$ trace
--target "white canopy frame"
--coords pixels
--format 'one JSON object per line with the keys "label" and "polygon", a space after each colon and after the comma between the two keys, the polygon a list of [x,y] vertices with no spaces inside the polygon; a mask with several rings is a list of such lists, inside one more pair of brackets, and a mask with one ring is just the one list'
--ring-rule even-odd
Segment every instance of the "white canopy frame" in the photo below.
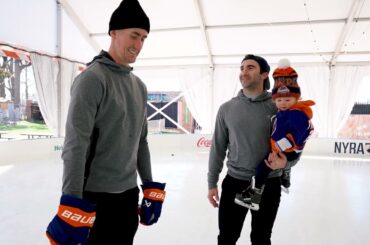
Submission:
{"label": "white canopy frame", "polygon": [[[277,2],[272,0],[255,1],[235,0],[231,1],[225,0],[139,0],[151,20],[151,32],[137,61],[134,65],[137,72],[167,68],[186,77],[186,72],[195,73],[199,69],[210,76],[193,82],[203,83],[211,92],[203,103],[208,106],[210,115],[204,116],[204,110],[198,114],[206,118],[203,124],[212,131],[212,127],[218,106],[226,100],[231,98],[240,87],[237,77],[240,61],[246,53],[253,53],[265,57],[274,69],[279,58],[289,58],[293,66],[301,69],[302,92],[311,91],[305,99],[314,98],[317,102],[316,108],[320,108],[315,114],[321,137],[335,137],[337,126],[341,125],[349,110],[350,104],[339,108],[338,116],[333,116],[332,111],[337,110],[335,100],[343,92],[341,88],[351,89],[345,93],[352,99],[357,86],[368,72],[370,63],[370,1],[366,0],[282,0]],[[0,16],[0,41],[5,42],[30,51],[35,51],[57,57],[62,57],[86,63],[101,49],[107,49],[110,40],[107,32],[110,15],[122,0],[37,0],[38,5],[33,2],[18,0],[10,1],[0,0],[0,4],[8,9]],[[17,22],[8,23],[14,12],[18,13]],[[228,87],[227,97],[222,95],[221,84]],[[356,83],[355,86],[342,86],[343,79],[350,83]],[[200,107],[188,95],[187,102]],[[63,92],[59,89],[58,96],[63,96]],[[337,74],[345,74],[345,78]],[[62,113],[57,113],[61,119]]]}

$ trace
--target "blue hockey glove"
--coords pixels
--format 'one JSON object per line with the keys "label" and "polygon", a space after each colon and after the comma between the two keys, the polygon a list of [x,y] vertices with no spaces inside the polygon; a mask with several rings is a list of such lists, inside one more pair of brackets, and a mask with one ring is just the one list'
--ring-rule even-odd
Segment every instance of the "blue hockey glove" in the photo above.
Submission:
{"label": "blue hockey glove", "polygon": [[143,197],[139,212],[140,216],[140,223],[144,225],[151,225],[157,222],[160,216],[162,207],[165,197],[165,183],[151,182],[147,182],[141,185],[143,192]]}
{"label": "blue hockey glove", "polygon": [[89,232],[94,223],[96,214],[95,211],[96,206],[84,200],[77,198],[71,196],[63,195],[60,201],[60,205],[57,214],[48,225],[46,233],[51,245],[70,245],[85,244],[89,234]]}

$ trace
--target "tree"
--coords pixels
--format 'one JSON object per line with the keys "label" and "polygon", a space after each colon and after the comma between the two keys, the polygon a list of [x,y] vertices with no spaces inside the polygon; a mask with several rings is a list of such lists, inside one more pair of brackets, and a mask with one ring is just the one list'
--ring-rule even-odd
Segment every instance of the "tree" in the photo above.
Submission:
{"label": "tree", "polygon": [[11,89],[12,88],[10,91],[11,95],[11,100],[13,100],[15,105],[15,107],[19,107],[21,104],[21,99],[20,82],[20,78],[22,70],[27,67],[31,65],[31,63],[27,61],[21,60],[17,60],[13,59],[13,64],[14,70],[13,74],[15,75],[10,78]]}
{"label": "tree", "polygon": [[[15,107],[19,107],[21,103],[20,90],[20,78],[22,70],[27,67],[31,65],[31,62],[22,60],[17,60],[12,58],[6,57],[2,57],[2,62],[1,67],[5,74],[3,79],[0,76],[0,97],[5,97],[5,88],[9,91],[11,96],[11,100],[15,102],[14,103]],[[7,76],[7,83],[5,83],[5,75]]]}
{"label": "tree", "polygon": [[7,57],[4,57],[0,56],[1,59],[0,60],[1,64],[0,62],[0,98],[5,98],[5,87],[6,89],[5,83],[5,79],[9,78],[12,75],[7,68]]}

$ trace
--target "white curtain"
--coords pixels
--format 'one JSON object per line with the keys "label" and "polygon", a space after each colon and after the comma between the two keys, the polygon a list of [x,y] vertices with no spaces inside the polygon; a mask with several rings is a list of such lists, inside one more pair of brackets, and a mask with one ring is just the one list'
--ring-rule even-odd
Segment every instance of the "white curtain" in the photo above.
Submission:
{"label": "white curtain", "polygon": [[224,67],[220,66],[220,67],[216,66],[214,73],[213,86],[213,102],[211,122],[212,126],[212,131],[214,130],[214,126],[217,113],[220,106],[225,102],[236,96],[240,89],[242,88],[239,79],[240,68],[236,66],[234,67]]}
{"label": "white curtain", "polygon": [[179,68],[145,68],[147,69],[134,68],[133,73],[135,74],[146,84],[148,92],[167,92],[167,91],[171,92],[180,91],[181,89],[179,79]]}
{"label": "white curtain", "polygon": [[354,104],[358,90],[363,78],[369,71],[369,67],[363,66],[336,66],[332,68],[331,74],[328,97],[328,121],[327,136],[333,138],[337,137],[339,131],[348,118],[350,114]]}
{"label": "white curtain", "polygon": [[58,122],[58,84],[57,82],[59,69],[59,65],[57,59],[52,58],[44,56],[37,54],[31,53],[31,58],[32,64],[35,80],[37,92],[38,104],[44,120],[46,124],[55,136],[57,134]]}
{"label": "white curtain", "polygon": [[61,64],[61,77],[60,88],[61,92],[60,109],[60,115],[59,136],[65,137],[65,127],[70,99],[70,92],[71,86],[75,77],[79,74],[79,65],[66,60],[60,60]]}
{"label": "white curtain", "polygon": [[[55,136],[64,136],[64,128],[70,95],[69,89],[72,81],[75,76],[77,71],[75,63],[46,56],[33,53],[31,53],[31,58],[35,79],[39,107],[46,124]],[[59,75],[60,70],[61,71],[60,78]]]}
{"label": "white curtain", "polygon": [[211,119],[212,115],[212,110],[209,108],[212,108],[212,86],[213,70],[208,68],[190,68],[188,69],[184,68],[179,71],[179,77],[181,85],[181,89],[184,94],[185,99],[189,110],[197,122],[202,128],[201,132],[206,134],[211,133],[212,127]]}
{"label": "white curtain", "polygon": [[328,66],[324,65],[316,66],[294,67],[298,74],[298,82],[301,89],[301,96],[303,100],[313,100],[316,104],[312,107],[313,111],[313,117],[312,121],[315,129],[315,134],[319,137],[327,137],[327,124],[329,113],[328,104],[329,82],[330,72]]}
{"label": "white curtain", "polygon": [[147,86],[149,91],[154,91],[158,92],[163,91],[179,91],[183,92],[188,108],[195,119],[202,128],[201,133],[211,133],[213,130],[215,119],[218,109],[221,104],[235,96],[241,87],[238,79],[239,71],[239,67],[217,67],[213,70],[206,67],[193,68],[195,67],[189,67],[187,68],[159,69],[147,69],[143,70],[139,69],[135,69],[135,73],[140,77]]}

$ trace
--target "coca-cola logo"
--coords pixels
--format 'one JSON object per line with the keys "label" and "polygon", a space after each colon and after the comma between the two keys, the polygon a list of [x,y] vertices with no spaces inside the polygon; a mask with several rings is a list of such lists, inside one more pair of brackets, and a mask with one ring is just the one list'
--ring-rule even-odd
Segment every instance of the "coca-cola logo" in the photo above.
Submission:
{"label": "coca-cola logo", "polygon": [[207,148],[211,147],[212,141],[212,140],[204,138],[206,137],[201,137],[197,142],[197,147],[207,147]]}

